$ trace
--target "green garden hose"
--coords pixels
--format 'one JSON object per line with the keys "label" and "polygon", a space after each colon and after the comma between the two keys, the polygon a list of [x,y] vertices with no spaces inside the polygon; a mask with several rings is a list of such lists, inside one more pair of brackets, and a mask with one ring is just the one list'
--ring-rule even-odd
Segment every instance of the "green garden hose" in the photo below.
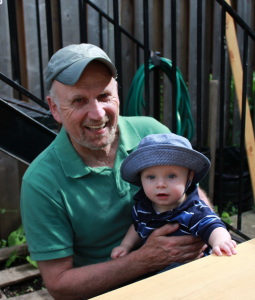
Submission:
{"label": "green garden hose", "polygon": [[[177,110],[176,114],[177,118],[177,135],[187,136],[190,142],[194,135],[194,124],[190,108],[190,100],[187,88],[180,71],[177,67],[176,69],[177,95]],[[134,77],[125,103],[124,112],[124,116],[142,116],[142,107],[145,107],[145,102],[143,98],[144,78],[144,64],[139,67]],[[168,77],[171,82],[172,76],[172,63],[169,59],[165,58],[161,58],[161,69]],[[155,67],[151,60],[149,62],[149,71],[151,72]]]}

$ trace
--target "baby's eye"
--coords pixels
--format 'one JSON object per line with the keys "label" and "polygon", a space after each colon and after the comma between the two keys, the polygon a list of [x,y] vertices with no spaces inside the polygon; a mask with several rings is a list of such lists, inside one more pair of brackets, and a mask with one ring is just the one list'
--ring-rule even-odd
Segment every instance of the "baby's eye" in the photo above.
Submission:
{"label": "baby's eye", "polygon": [[156,176],[150,175],[146,177],[151,180],[156,178],[154,177]]}
{"label": "baby's eye", "polygon": [[176,177],[177,176],[173,174],[169,174],[168,178],[172,178],[171,179]]}

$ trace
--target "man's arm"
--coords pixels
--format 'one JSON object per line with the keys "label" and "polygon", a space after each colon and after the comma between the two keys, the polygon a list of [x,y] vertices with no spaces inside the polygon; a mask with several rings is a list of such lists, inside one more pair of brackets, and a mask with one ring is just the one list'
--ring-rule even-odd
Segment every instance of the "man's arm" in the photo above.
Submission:
{"label": "man's arm", "polygon": [[90,298],[108,291],[131,280],[150,272],[164,269],[167,266],[177,261],[183,263],[188,262],[201,257],[204,249],[204,244],[199,238],[195,238],[191,236],[171,237],[167,237],[166,235],[177,230],[179,224],[168,224],[152,232],[145,245],[139,249],[117,259],[93,265],[77,268],[73,268],[73,261],[71,256],[53,260],[37,262],[47,288],[50,294],[57,300],[73,300],[83,298]]}
{"label": "man's arm", "polygon": [[205,202],[211,209],[212,210],[214,211],[214,208],[212,204],[207,196],[205,191],[203,190],[198,186],[198,190],[199,198]]}

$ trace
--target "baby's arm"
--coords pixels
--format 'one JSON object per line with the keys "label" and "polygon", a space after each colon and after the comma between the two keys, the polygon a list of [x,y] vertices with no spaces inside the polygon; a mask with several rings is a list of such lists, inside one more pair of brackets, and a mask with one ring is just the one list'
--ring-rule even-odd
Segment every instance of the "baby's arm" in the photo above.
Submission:
{"label": "baby's arm", "polygon": [[116,247],[112,250],[111,257],[113,259],[123,256],[127,254],[133,249],[141,245],[141,241],[142,242],[140,238],[135,230],[134,225],[131,225],[120,246]]}
{"label": "baby's arm", "polygon": [[209,238],[209,244],[210,244],[212,248],[212,252],[219,256],[223,255],[222,254],[221,250],[225,252],[228,256],[230,256],[237,253],[235,249],[234,249],[236,246],[236,242],[232,240],[230,235],[227,230],[222,227],[217,227],[219,228],[214,229],[211,234]]}

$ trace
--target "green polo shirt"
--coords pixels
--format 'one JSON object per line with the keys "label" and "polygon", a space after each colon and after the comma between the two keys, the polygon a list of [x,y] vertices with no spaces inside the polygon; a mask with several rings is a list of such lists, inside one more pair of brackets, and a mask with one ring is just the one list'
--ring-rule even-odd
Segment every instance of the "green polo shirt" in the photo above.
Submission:
{"label": "green polo shirt", "polygon": [[132,207],[134,203],[133,196],[139,189],[122,180],[120,174],[120,166],[125,157],[136,149],[141,139],[149,134],[169,132],[169,129],[150,117],[119,117],[118,127],[119,125],[120,136],[114,168],[105,167],[91,168],[84,163],[73,147],[64,128],[50,146],[37,157],[29,167],[23,178],[21,196],[21,213],[27,241],[32,260],[39,261],[60,258],[72,255],[75,267],[96,263],[108,260],[111,252],[114,247],[120,244],[132,221]]}

